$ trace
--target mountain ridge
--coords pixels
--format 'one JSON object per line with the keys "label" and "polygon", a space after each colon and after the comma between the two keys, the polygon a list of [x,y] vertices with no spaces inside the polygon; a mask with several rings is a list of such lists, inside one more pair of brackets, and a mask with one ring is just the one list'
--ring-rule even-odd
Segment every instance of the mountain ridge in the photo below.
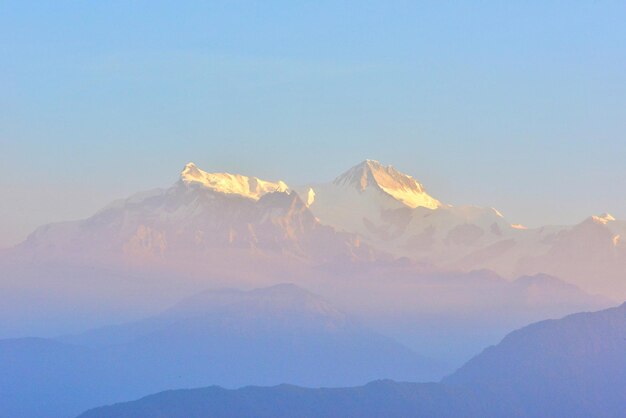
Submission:
{"label": "mountain ridge", "polygon": [[367,187],[375,187],[407,206],[412,208],[423,207],[433,209],[443,206],[443,204],[426,193],[424,186],[412,177],[400,172],[390,165],[385,167],[377,161],[368,159],[353,167],[336,178],[332,183],[339,186],[352,186],[363,192]]}
{"label": "mountain ridge", "polygon": [[498,344],[486,349],[440,383],[398,383],[388,380],[375,381],[360,387],[310,389],[289,385],[269,387],[246,387],[235,390],[226,390],[215,386],[199,389],[168,391],[129,402],[95,408],[82,413],[79,418],[134,418],[163,415],[172,418],[192,418],[206,416],[238,418],[247,416],[268,417],[340,417],[412,417],[431,416],[457,418],[466,417],[503,418],[595,417],[616,418],[623,416],[624,397],[623,389],[626,385],[626,344],[626,302],[616,307],[596,312],[576,313],[557,320],[541,321],[511,332]]}
{"label": "mountain ridge", "polygon": [[283,181],[273,182],[262,180],[256,177],[250,177],[238,174],[222,173],[209,173],[199,169],[193,162],[189,162],[184,168],[180,175],[180,181],[187,185],[197,184],[217,192],[225,194],[234,194],[255,200],[259,200],[265,194],[273,192],[286,192],[290,189]]}
{"label": "mountain ridge", "polygon": [[302,385],[317,386],[356,384],[373,379],[387,377],[406,379],[412,376],[428,379],[439,378],[443,373],[436,362],[419,355],[393,339],[377,333],[315,294],[292,284],[281,284],[270,287],[245,291],[233,289],[204,292],[181,300],[174,306],[148,318],[119,325],[93,329],[87,332],[55,338],[0,339],[0,393],[7,394],[0,404],[0,417],[65,417],[76,414],[94,404],[118,401],[173,387],[191,387],[218,383],[227,387],[237,387],[246,384],[278,384],[286,381]]}
{"label": "mountain ridge", "polygon": [[[4,253],[17,259],[60,259],[67,262],[97,263],[158,269],[167,268],[174,272],[204,276],[238,271],[226,265],[228,260],[241,266],[265,262],[273,272],[291,264],[296,268],[327,263],[339,258],[365,263],[374,259],[407,257],[440,270],[470,270],[490,269],[507,278],[546,273],[572,283],[591,293],[626,296],[626,284],[621,273],[626,269],[626,223],[606,214],[592,216],[577,225],[524,229],[510,223],[496,208],[446,205],[426,194],[424,186],[412,177],[374,160],[366,160],[337,177],[333,182],[305,187],[301,190],[290,189],[285,182],[269,182],[258,178],[226,173],[207,173],[191,163],[186,165],[178,181],[169,188],[139,193],[113,203],[84,220],[41,226],[22,243]],[[258,276],[260,272],[257,268],[253,275],[248,269],[240,275]]]}

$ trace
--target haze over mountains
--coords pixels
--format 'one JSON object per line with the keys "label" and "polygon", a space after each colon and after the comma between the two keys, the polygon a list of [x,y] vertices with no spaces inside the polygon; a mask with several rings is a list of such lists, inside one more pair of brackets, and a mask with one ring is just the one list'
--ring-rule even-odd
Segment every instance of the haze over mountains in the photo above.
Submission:
{"label": "haze over mountains", "polygon": [[361,248],[355,235],[337,231],[318,222],[297,194],[290,192],[283,182],[274,183],[244,176],[221,173],[211,174],[203,172],[191,163],[185,167],[178,182],[171,187],[137,194],[127,199],[115,202],[84,221],[49,225],[38,229],[17,249],[19,254],[38,260],[64,260],[71,258],[72,262],[149,265],[153,262],[162,267],[194,271],[205,273],[227,258],[283,257],[294,260],[319,263],[338,257],[370,258],[370,251],[367,247]]}
{"label": "haze over mountains", "polygon": [[434,2],[44,1],[0,0],[0,257],[0,418],[275,418],[626,418],[626,70],[626,2]]}
{"label": "haze over mountains", "polygon": [[466,271],[488,269],[508,278],[541,273],[553,275],[593,293],[625,297],[626,246],[620,237],[626,237],[626,222],[616,220],[609,214],[592,216],[575,226],[548,226],[535,229],[525,229],[506,220],[496,209],[447,205],[428,194],[422,184],[392,167],[367,159],[336,178],[332,183],[293,188],[281,181],[267,181],[252,177],[223,173],[206,173],[191,163],[184,168],[177,183],[170,188],[141,193],[114,203],[86,220],[48,225],[40,228],[9,253],[13,256],[33,260],[55,260],[112,265],[138,265],[148,268],[170,269],[174,272],[204,276],[216,272],[233,273],[230,264],[234,258],[240,264],[263,262],[269,268],[284,270],[275,263],[316,265],[338,260],[367,261],[407,257],[423,265],[437,269]]}
{"label": "haze over mountains", "polygon": [[[391,167],[367,159],[329,183],[292,188],[284,182],[225,173],[208,173],[189,162],[171,187],[143,192],[110,204],[88,219],[41,226],[22,243],[0,255],[2,278],[0,336],[52,336],[153,315],[185,297],[209,288],[228,287],[253,288],[286,282],[300,284],[420,352],[429,356],[455,345],[463,348],[446,359],[455,366],[486,344],[494,342],[509,330],[533,321],[587,309],[604,308],[623,296],[624,246],[620,238],[625,223],[608,216],[595,216],[573,227],[560,226],[526,230],[511,224],[495,208],[454,207],[431,196],[423,184]],[[463,337],[464,344],[450,344],[451,340]],[[424,352],[424,339],[434,342]],[[515,281],[522,275],[536,278]]]}
{"label": "haze over mountains", "polygon": [[352,385],[380,378],[431,380],[440,378],[443,370],[435,361],[418,356],[408,348],[361,325],[351,317],[316,295],[290,284],[284,284],[247,292],[229,289],[201,293],[188,298],[159,314],[141,321],[95,329],[84,333],[51,339],[27,338],[0,340],[0,391],[3,395],[0,410],[0,417],[71,417],[94,405],[116,402],[176,387],[196,387],[215,384],[232,388],[248,385],[274,385],[286,382],[309,386],[331,386]]}
{"label": "haze over mountains", "polygon": [[479,269],[489,269],[509,278],[538,273],[551,274],[575,284],[590,292],[626,296],[626,281],[623,274],[626,269],[626,247],[620,239],[626,234],[626,222],[617,220],[608,214],[592,216],[575,226],[549,226],[533,229],[510,223],[496,209],[471,206],[452,206],[441,202],[428,194],[420,183],[390,166],[386,167],[375,161],[367,160],[344,173],[331,183],[312,187],[315,197],[309,207],[320,220],[340,230],[356,233],[373,246],[398,256],[404,256],[445,269],[460,269],[464,271]]}
{"label": "haze over mountains", "polygon": [[[470,252],[474,247],[491,242],[494,238],[482,238],[480,243],[474,242],[483,235],[500,236],[510,228],[495,209],[455,208],[441,203],[427,194],[420,183],[390,167],[384,167],[378,162],[367,160],[339,176],[333,183],[305,188],[298,197],[283,181],[271,182],[239,175],[204,172],[191,163],[184,168],[177,183],[168,189],[140,193],[128,199],[116,202],[85,221],[49,225],[38,229],[19,248],[27,255],[37,259],[71,257],[75,263],[77,256],[87,257],[90,262],[100,260],[111,262],[114,256],[132,262],[150,258],[158,260],[175,255],[206,256],[219,249],[246,249],[266,255],[278,253],[316,262],[353,254],[345,252],[345,248],[335,248],[324,257],[319,248],[298,248],[306,238],[324,248],[323,238],[309,238],[322,224],[332,226],[336,236],[328,239],[342,244],[350,250],[360,247],[359,238],[364,238],[398,256],[408,254],[413,258],[434,264],[440,251]],[[355,241],[349,241],[356,236],[340,235],[341,230],[358,235]],[[478,230],[478,224],[489,231]]]}
{"label": "haze over mountains", "polygon": [[498,345],[488,348],[457,371],[437,384],[399,383],[388,381],[377,381],[361,387],[337,389],[308,389],[287,385],[266,388],[248,387],[233,391],[215,387],[164,392],[134,401],[90,410],[79,416],[86,418],[137,418],[150,416],[185,417],[301,417],[427,417],[533,417],[592,417],[615,418],[622,417],[626,403],[626,343],[626,302],[618,307],[598,312],[576,314],[557,320],[539,322],[511,333]]}
{"label": "haze over mountains", "polygon": [[[20,244],[0,254],[0,352],[6,372],[0,385],[16,401],[2,405],[7,416],[68,416],[95,405],[127,400],[163,390],[216,384],[231,387],[249,384],[354,385],[381,378],[415,381],[438,380],[511,331],[535,321],[612,306],[624,299],[625,223],[606,214],[593,216],[577,225],[526,229],[505,219],[496,209],[449,205],[432,196],[423,184],[391,167],[368,159],[340,175],[332,183],[292,187],[284,182],[226,173],[208,173],[189,162],[171,187],[142,193],[114,202],[87,219],[41,226]],[[431,394],[438,399],[449,397],[436,386]],[[482,411],[481,406],[467,403],[468,410]]]}

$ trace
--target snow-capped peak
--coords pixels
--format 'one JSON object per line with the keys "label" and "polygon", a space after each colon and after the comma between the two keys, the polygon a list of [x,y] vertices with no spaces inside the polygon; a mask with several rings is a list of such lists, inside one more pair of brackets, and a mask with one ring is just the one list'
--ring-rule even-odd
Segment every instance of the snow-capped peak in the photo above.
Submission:
{"label": "snow-capped peak", "polygon": [[185,184],[199,184],[207,188],[223,194],[234,194],[256,200],[265,194],[273,192],[286,192],[290,188],[282,181],[274,182],[266,181],[253,177],[227,173],[208,173],[198,168],[194,163],[190,162],[184,168],[180,176],[181,181]]}
{"label": "snow-capped peak", "polygon": [[612,215],[608,213],[606,213],[599,215],[595,215],[591,217],[594,222],[606,225],[607,224],[612,221],[616,220]]}
{"label": "snow-capped peak", "polygon": [[412,208],[421,207],[435,209],[443,205],[439,201],[427,194],[422,184],[410,176],[400,172],[390,165],[384,166],[376,160],[366,160],[337,177],[333,182],[335,185],[356,187],[359,191],[363,191],[369,187],[375,187],[379,189]]}

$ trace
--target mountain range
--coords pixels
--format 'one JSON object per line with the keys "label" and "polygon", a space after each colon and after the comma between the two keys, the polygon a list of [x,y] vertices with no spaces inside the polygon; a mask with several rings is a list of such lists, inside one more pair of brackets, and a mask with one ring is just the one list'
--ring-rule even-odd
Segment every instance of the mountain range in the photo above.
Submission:
{"label": "mountain range", "polygon": [[543,273],[558,277],[587,291],[626,298],[626,247],[621,238],[626,236],[626,223],[606,214],[591,217],[574,226],[548,226],[531,229],[508,222],[496,208],[448,205],[428,194],[424,186],[412,177],[372,160],[366,160],[342,174],[330,183],[291,188],[283,181],[268,181],[241,175],[205,172],[192,163],[187,164],[173,187],[141,193],[113,203],[86,220],[42,226],[9,253],[12,258],[34,261],[58,261],[96,265],[135,267],[199,276],[234,275],[232,264],[237,263],[241,278],[261,280],[257,267],[260,263],[269,272],[285,276],[284,271],[341,260],[358,262],[406,257],[438,271],[467,271],[489,269],[507,278]]}
{"label": "mountain range", "polygon": [[626,281],[623,274],[626,269],[626,247],[620,238],[626,235],[626,222],[617,220],[609,214],[592,216],[575,226],[548,226],[532,229],[508,222],[498,210],[490,207],[454,206],[444,203],[429,195],[421,183],[390,166],[384,166],[376,161],[366,160],[338,177],[331,183],[308,187],[309,208],[321,222],[332,226],[339,230],[355,233],[372,246],[399,257],[404,256],[441,269],[466,271],[488,269],[508,278],[544,273],[559,277],[593,293],[626,297]]}
{"label": "mountain range", "polygon": [[41,226],[22,243],[0,254],[0,337],[36,336],[49,337],[153,316],[179,300],[205,290],[225,287],[250,289],[282,283],[295,283],[320,295],[380,333],[391,336],[422,355],[437,358],[455,368],[484,346],[495,342],[512,329],[540,319],[555,318],[572,312],[608,307],[622,296],[624,247],[619,237],[624,224],[608,215],[592,217],[576,226],[527,229],[509,223],[496,209],[465,206],[453,206],[431,196],[419,181],[393,168],[368,159],[326,184],[292,187],[282,181],[269,181],[242,175],[206,172],[189,162],[171,187],[144,192],[114,202],[87,219]]}
{"label": "mountain range", "polygon": [[[239,395],[263,403],[277,395],[310,416],[308,396],[319,400],[323,408],[336,408],[336,394],[347,407],[405,411],[408,406],[426,415],[461,416],[498,416],[496,410],[484,407],[498,397],[520,408],[537,393],[508,391],[506,382],[534,367],[508,371],[509,378],[488,372],[500,357],[528,355],[549,362],[572,354],[552,347],[556,357],[543,359],[537,352],[515,352],[507,343],[513,339],[520,348],[527,346],[510,335],[497,346],[510,351],[489,350],[467,363],[479,350],[498,341],[510,331],[536,321],[612,306],[625,298],[626,249],[622,241],[626,224],[607,214],[592,216],[575,226],[550,226],[532,229],[508,222],[494,207],[452,206],[429,194],[422,183],[392,167],[367,159],[328,183],[297,186],[236,174],[206,172],[189,162],[171,187],[139,193],[113,203],[86,219],[41,226],[19,245],[0,253],[0,382],[0,390],[10,401],[0,403],[0,416],[70,416],[93,406],[127,400],[163,390],[183,387],[294,384],[318,387],[356,385],[382,378],[411,381],[432,381],[450,375],[439,384],[404,385],[385,381],[354,389],[312,391],[291,387],[276,389],[208,389],[210,404],[220,409],[224,398],[247,407]],[[568,365],[557,373],[572,373]],[[265,411],[277,412],[270,402]],[[522,411],[521,417],[538,411]]]}
{"label": "mountain range", "polygon": [[619,418],[623,416],[626,400],[624,390],[626,386],[626,302],[618,307],[598,312],[574,314],[559,320],[542,321],[512,332],[497,345],[486,349],[454,373],[438,383],[399,383],[387,380],[373,382],[361,387],[308,389],[290,385],[270,387],[247,387],[236,390],[228,390],[217,387],[163,392],[134,401],[92,409],[82,414],[80,418],[135,418],[151,416],[184,417],[303,417],[453,417],[514,418],[585,417]]}
{"label": "mountain range", "polygon": [[433,360],[421,357],[392,339],[376,333],[323,299],[292,284],[283,284],[249,291],[225,289],[200,293],[185,299],[157,315],[143,320],[55,338],[24,338],[0,340],[0,391],[3,395],[0,410],[1,417],[70,417],[93,405],[116,402],[174,387],[194,387],[218,383],[226,387],[238,387],[249,384],[272,385],[286,382],[310,386],[346,386],[382,378],[432,380],[442,377],[443,369]]}

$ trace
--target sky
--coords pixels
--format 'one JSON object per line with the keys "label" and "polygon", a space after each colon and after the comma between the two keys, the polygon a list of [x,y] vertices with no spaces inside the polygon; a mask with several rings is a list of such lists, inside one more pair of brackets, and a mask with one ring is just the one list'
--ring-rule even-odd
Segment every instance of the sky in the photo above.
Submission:
{"label": "sky", "polygon": [[211,2],[151,1],[65,1],[29,2],[1,0],[0,5],[0,248],[22,241],[37,225],[87,217],[111,201],[138,191],[173,185],[186,162],[193,161],[204,170],[237,172],[295,185],[328,181],[365,158],[376,159],[418,178],[432,196],[448,203],[497,207],[511,222],[530,226],[577,223],[589,215],[606,212],[626,220],[626,24],[626,3],[621,1],[454,2],[422,1]]}

